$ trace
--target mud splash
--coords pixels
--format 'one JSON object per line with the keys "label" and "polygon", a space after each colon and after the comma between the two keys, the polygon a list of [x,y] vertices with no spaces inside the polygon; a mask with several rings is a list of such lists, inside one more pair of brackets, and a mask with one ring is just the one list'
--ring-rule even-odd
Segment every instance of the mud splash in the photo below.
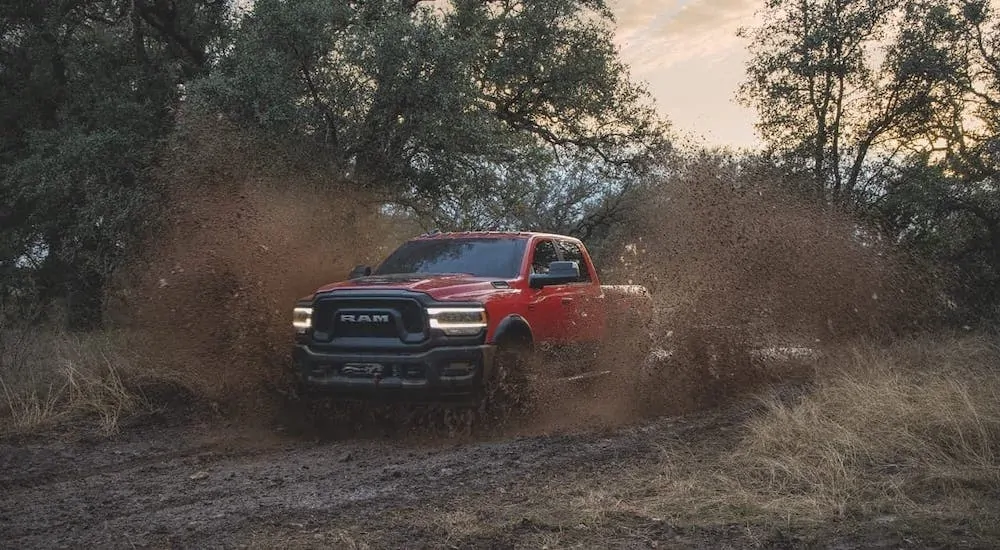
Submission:
{"label": "mud splash", "polygon": [[[813,364],[808,355],[781,357],[780,348],[799,348],[816,352],[852,339],[884,340],[931,323],[936,304],[933,279],[881,240],[878,234],[852,216],[795,193],[762,176],[738,171],[723,159],[704,157],[691,160],[673,176],[647,191],[633,217],[615,237],[617,257],[607,259],[605,277],[609,282],[643,284],[653,293],[657,312],[653,330],[658,349],[651,361],[626,354],[623,361],[608,360],[610,365],[623,365],[624,371],[605,391],[621,400],[618,406],[603,405],[623,420],[653,414],[676,414],[716,407],[777,382],[808,379]],[[604,356],[621,357],[622,351],[636,348],[610,343]]]}
{"label": "mud splash", "polygon": [[695,158],[680,167],[676,175],[650,188],[636,203],[641,205],[613,238],[613,255],[603,258],[605,284],[642,284],[652,292],[656,311],[652,326],[623,327],[598,350],[594,368],[612,373],[595,383],[543,393],[542,413],[533,419],[532,430],[611,427],[658,415],[679,415],[722,406],[775,384],[802,383],[811,379],[816,359],[825,350],[855,339],[886,340],[931,323],[936,305],[933,278],[883,243],[878,234],[848,214],[803,197],[752,174],[741,174],[718,158]]}
{"label": "mud splash", "polygon": [[395,236],[377,212],[377,201],[342,182],[335,172],[302,152],[274,150],[236,130],[199,121],[179,134],[161,176],[169,198],[166,226],[153,245],[135,281],[128,305],[127,323],[138,334],[150,367],[178,372],[195,395],[218,405],[233,417],[248,420],[275,415],[289,382],[290,311],[296,300],[329,281],[343,278],[355,264],[376,261],[393,243]]}
{"label": "mud splash", "polygon": [[[844,339],[893,333],[916,322],[929,294],[898,259],[850,217],[780,192],[765,182],[735,178],[719,164],[693,162],[641,196],[641,206],[613,239],[614,256],[601,259],[606,284],[643,284],[653,292],[657,312],[652,325],[623,328],[598,350],[593,367],[612,374],[595,382],[540,390],[537,410],[507,431],[508,435],[616,426],[653,415],[678,414],[718,406],[776,381],[808,376],[808,366],[799,361],[776,362],[753,352],[776,344],[818,348]],[[309,411],[289,401],[289,310],[294,301],[328,281],[342,279],[356,263],[375,263],[415,230],[379,214],[379,202],[316,161],[321,155],[271,149],[233,129],[200,120],[180,133],[161,177],[171,198],[167,228],[154,245],[129,302],[128,320],[139,335],[150,367],[180,372],[195,395],[220,405],[231,418],[304,427]],[[464,431],[469,417],[439,408],[392,406],[320,412],[335,438],[374,432],[395,436]],[[304,428],[302,436],[324,435]],[[532,368],[551,368],[543,361]]]}

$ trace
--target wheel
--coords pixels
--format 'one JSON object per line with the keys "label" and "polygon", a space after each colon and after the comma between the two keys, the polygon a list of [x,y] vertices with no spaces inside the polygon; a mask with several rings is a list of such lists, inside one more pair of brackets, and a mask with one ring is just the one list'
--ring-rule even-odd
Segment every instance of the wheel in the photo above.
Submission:
{"label": "wheel", "polygon": [[494,359],[493,367],[484,380],[479,410],[482,419],[494,424],[502,425],[530,410],[532,402],[527,369],[530,352],[530,344],[520,341],[510,341],[498,345]]}

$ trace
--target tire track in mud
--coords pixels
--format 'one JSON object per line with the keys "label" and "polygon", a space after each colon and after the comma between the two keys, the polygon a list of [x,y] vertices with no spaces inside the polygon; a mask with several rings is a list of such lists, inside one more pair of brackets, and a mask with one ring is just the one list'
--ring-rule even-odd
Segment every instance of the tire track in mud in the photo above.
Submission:
{"label": "tire track in mud", "polygon": [[[16,471],[16,463],[21,462],[39,464],[43,464],[12,475],[6,474],[0,477],[0,490],[29,489],[96,475],[112,475],[123,471],[146,467],[153,469],[172,459],[183,459],[199,461],[209,460],[214,454],[210,445],[197,446],[182,450],[150,449],[145,451],[117,449],[108,455],[106,463],[86,465],[86,470],[81,470],[76,456],[69,447],[58,450],[48,449],[43,446],[37,446],[26,449],[3,445],[0,448],[0,457],[4,457],[0,467],[6,472]],[[41,453],[49,456],[40,457]],[[220,460],[224,457],[220,456],[216,460]]]}
{"label": "tire track in mud", "polygon": [[[44,445],[36,446],[28,456],[11,457],[14,448],[0,445],[0,463],[8,465],[0,480],[5,496],[0,503],[0,541],[17,548],[49,548],[67,546],[131,547],[172,545],[239,546],[252,530],[323,524],[342,518],[354,521],[378,518],[399,508],[418,507],[460,496],[500,490],[565,477],[593,476],[659,458],[659,445],[680,438],[698,439],[721,423],[732,424],[733,413],[690,420],[668,419],[611,432],[535,436],[472,443],[351,441],[316,443],[269,438],[258,447],[209,453],[205,443],[177,440],[166,434],[147,433],[146,449],[136,442],[81,445],[52,445],[48,454]],[[60,468],[70,454],[78,467],[69,472],[31,477],[30,470]],[[110,462],[109,456],[126,458]]]}

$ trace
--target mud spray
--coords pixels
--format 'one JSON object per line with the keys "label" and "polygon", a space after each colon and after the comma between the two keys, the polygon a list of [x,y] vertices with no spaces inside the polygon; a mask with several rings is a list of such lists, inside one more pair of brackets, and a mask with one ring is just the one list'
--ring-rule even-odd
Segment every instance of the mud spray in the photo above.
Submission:
{"label": "mud spray", "polygon": [[[842,338],[873,334],[902,324],[913,309],[920,291],[902,275],[906,271],[873,240],[859,239],[860,229],[848,219],[760,186],[720,182],[717,166],[693,166],[649,192],[627,229],[615,237],[617,256],[604,259],[606,282],[644,284],[653,292],[657,312],[653,324],[626,328],[598,353],[598,367],[614,372],[602,382],[545,393],[537,414],[516,429],[518,433],[615,425],[651,414],[678,413],[713,406],[786,375],[753,360],[752,349],[778,344],[816,347]],[[215,403],[229,417],[260,425],[287,422],[302,409],[288,408],[290,309],[295,300],[327,282],[342,279],[355,263],[375,263],[416,229],[390,222],[378,213],[378,201],[343,182],[332,168],[316,162],[320,155],[273,150],[215,121],[194,121],[179,133],[160,175],[170,200],[167,224],[135,278],[124,307],[150,367],[176,373],[197,401]],[[650,362],[648,351],[658,347],[661,358]]]}
{"label": "mud spray", "polygon": [[377,203],[344,186],[337,174],[302,151],[279,151],[262,146],[260,142],[222,124],[194,121],[178,134],[160,175],[169,203],[164,228],[151,245],[144,263],[136,268],[126,300],[119,306],[140,343],[149,368],[171,373],[197,403],[211,403],[226,415],[252,422],[271,423],[281,412],[290,383],[290,313],[295,301],[327,282],[344,278],[355,264],[372,262],[395,246],[394,235],[377,214]]}
{"label": "mud spray", "polygon": [[638,203],[642,205],[614,239],[615,257],[605,258],[604,282],[611,284],[642,284],[652,292],[655,314],[650,326],[625,326],[598,351],[597,369],[613,373],[600,383],[552,395],[535,424],[546,428],[614,426],[652,415],[680,414],[718,406],[777,383],[809,381],[816,356],[854,339],[879,340],[919,328],[932,320],[936,296],[932,271],[890,250],[875,233],[851,217],[760,178],[739,174],[712,159],[701,159],[682,166],[675,176],[648,190]]}

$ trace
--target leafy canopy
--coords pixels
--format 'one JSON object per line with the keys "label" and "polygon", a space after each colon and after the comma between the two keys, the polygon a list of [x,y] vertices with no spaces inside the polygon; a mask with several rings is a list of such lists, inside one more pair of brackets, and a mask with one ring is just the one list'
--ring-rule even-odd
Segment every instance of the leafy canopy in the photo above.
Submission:
{"label": "leafy canopy", "polygon": [[983,0],[768,0],[761,25],[749,32],[752,53],[740,98],[759,112],[758,128],[776,158],[813,193],[832,203],[868,212],[895,241],[936,259],[954,270],[965,302],[975,309],[1000,311],[1000,187],[997,180],[1000,152],[1000,20],[991,4]]}
{"label": "leafy canopy", "polygon": [[[205,71],[225,29],[229,3],[221,0],[164,2],[151,0],[50,0],[34,2],[0,1],[0,207],[0,278],[12,281],[23,280],[28,270],[43,298],[63,297],[69,304],[71,324],[83,327],[98,324],[105,281],[139,243],[152,218],[157,194],[147,173],[160,139],[170,130],[182,83]],[[10,292],[21,291],[15,283],[0,291],[0,300]]]}
{"label": "leafy canopy", "polygon": [[[648,159],[665,145],[665,126],[657,117],[645,90],[631,82],[612,42],[612,15],[603,0],[453,0],[446,5],[412,1],[259,0],[241,23],[235,43],[213,75],[195,87],[201,103],[284,137],[293,136],[321,144],[332,162],[348,175],[377,189],[388,190],[397,201],[421,210],[447,198],[495,196],[495,204],[462,203],[458,210],[503,209],[502,195],[528,194],[537,181],[550,177],[555,166],[598,163],[612,173],[640,171]],[[465,223],[443,204],[432,214],[453,223]],[[512,213],[510,209],[478,220],[491,225]]]}

